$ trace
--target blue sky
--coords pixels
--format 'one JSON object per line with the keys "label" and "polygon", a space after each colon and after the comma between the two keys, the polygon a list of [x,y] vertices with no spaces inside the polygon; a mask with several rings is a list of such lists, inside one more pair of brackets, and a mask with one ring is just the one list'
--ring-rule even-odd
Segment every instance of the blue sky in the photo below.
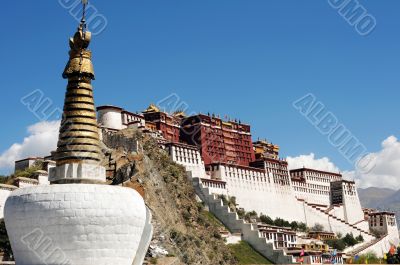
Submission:
{"label": "blue sky", "polygon": [[[373,1],[359,1],[377,21],[376,29],[368,36],[361,36],[324,0],[303,1],[295,0],[244,0],[164,1],[92,1],[99,12],[106,17],[108,24],[105,30],[93,38],[92,48],[96,73],[95,98],[97,105],[109,104],[118,105],[132,111],[143,110],[150,103],[175,93],[188,104],[190,111],[212,112],[240,119],[251,124],[254,138],[266,138],[282,147],[282,156],[296,156],[313,152],[318,157],[328,157],[343,170],[350,170],[354,167],[303,117],[292,106],[292,102],[308,93],[313,93],[371,151],[381,150],[381,142],[391,135],[399,136],[400,33],[400,2],[395,0]],[[3,95],[0,110],[4,115],[0,141],[0,155],[13,144],[21,142],[28,135],[27,127],[40,121],[19,100],[35,89],[39,89],[58,106],[62,107],[66,83],[61,74],[68,58],[68,39],[75,31],[78,22],[56,1],[4,1],[0,14],[2,40],[0,47],[2,59],[0,85]]]}

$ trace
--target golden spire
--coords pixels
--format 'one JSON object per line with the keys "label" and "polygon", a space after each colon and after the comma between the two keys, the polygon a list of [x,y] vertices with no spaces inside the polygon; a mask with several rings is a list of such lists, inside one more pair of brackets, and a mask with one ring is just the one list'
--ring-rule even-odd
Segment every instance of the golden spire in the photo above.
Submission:
{"label": "golden spire", "polygon": [[93,91],[91,81],[95,79],[94,71],[91,59],[92,55],[88,49],[91,39],[91,33],[86,31],[85,14],[86,3],[84,2],[84,9],[81,23],[73,38],[71,38],[69,43],[70,47],[69,60],[63,74],[63,78],[68,80],[67,90],[65,98],[63,117],[60,130],[58,146],[55,157],[58,166],[74,163],[97,164],[102,160],[102,154],[101,150],[96,116],[96,112],[93,97]]}

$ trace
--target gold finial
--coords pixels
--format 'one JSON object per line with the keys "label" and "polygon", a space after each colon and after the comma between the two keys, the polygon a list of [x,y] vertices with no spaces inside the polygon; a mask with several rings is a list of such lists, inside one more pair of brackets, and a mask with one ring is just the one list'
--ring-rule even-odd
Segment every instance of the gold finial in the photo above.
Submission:
{"label": "gold finial", "polygon": [[81,25],[85,25],[86,27],[86,8],[88,4],[88,0],[82,0],[83,8],[82,14]]}

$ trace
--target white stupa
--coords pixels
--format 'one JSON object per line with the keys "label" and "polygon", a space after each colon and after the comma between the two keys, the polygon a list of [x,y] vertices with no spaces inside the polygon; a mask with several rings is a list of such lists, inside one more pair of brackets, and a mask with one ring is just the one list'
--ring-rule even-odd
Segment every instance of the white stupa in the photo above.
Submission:
{"label": "white stupa", "polygon": [[95,79],[91,58],[91,53],[88,49],[92,34],[86,30],[84,15],[76,35],[70,41],[70,58],[63,75],[68,81],[64,110],[57,151],[55,157],[57,165],[50,173],[49,180],[51,185],[22,188],[12,192],[5,204],[5,221],[17,265],[102,265],[142,265],[152,235],[151,214],[146,208],[142,197],[134,189],[105,185],[106,179],[105,169],[101,165],[102,158],[91,81]]}

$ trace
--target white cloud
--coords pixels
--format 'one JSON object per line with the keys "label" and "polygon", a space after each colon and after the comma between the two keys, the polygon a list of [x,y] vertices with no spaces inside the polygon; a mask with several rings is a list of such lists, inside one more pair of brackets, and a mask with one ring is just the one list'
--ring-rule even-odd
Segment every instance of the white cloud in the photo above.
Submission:
{"label": "white cloud", "polygon": [[0,155],[0,171],[3,172],[9,173],[13,170],[15,161],[21,159],[28,157],[35,156],[46,156],[56,149],[58,134],[60,123],[59,121],[43,121],[29,126],[27,130],[29,135],[23,139],[22,143],[15,143]]}
{"label": "white cloud", "polygon": [[301,155],[297,157],[287,157],[287,160],[289,169],[296,169],[305,167],[308,168],[324,171],[335,172],[339,172],[339,169],[328,159],[330,158],[324,157],[319,159],[315,158],[315,155],[316,154],[312,153],[308,155]]}
{"label": "white cloud", "polygon": [[379,152],[373,153],[370,155],[373,159],[370,163],[369,170],[365,173],[361,168],[357,168],[353,171],[347,173],[354,178],[359,187],[365,188],[373,186],[385,188],[400,189],[400,142],[395,136],[391,136],[382,142],[382,148]]}
{"label": "white cloud", "polygon": [[[346,171],[342,172],[344,178],[350,180],[354,180],[359,188],[376,187],[396,189],[400,189],[400,141],[395,136],[391,136],[383,141],[381,145],[382,149],[378,152],[369,154],[370,162],[366,164],[365,169],[360,166],[351,171]],[[319,159],[315,158],[314,153],[309,155],[303,155],[296,157],[287,157],[290,169],[306,167],[312,168],[320,170],[337,172],[340,170],[326,157]]]}

